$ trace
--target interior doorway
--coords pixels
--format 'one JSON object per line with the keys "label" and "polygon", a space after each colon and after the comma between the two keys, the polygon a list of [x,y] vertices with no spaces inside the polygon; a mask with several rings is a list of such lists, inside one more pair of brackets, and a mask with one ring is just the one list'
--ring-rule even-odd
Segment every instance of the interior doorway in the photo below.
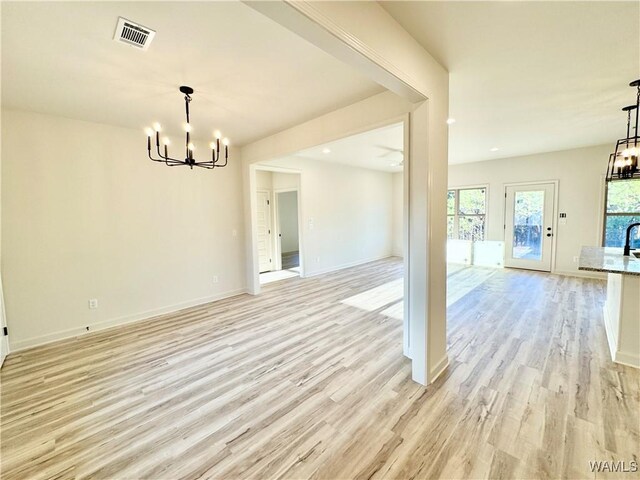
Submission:
{"label": "interior doorway", "polygon": [[552,267],[555,227],[554,223],[555,195],[556,186],[554,182],[542,183],[510,185],[505,187],[505,266],[510,267],[550,272]]}
{"label": "interior doorway", "polygon": [[274,167],[260,166],[256,171],[256,202],[255,206],[256,234],[260,285],[302,275],[302,266],[303,262],[300,212],[300,173]]}

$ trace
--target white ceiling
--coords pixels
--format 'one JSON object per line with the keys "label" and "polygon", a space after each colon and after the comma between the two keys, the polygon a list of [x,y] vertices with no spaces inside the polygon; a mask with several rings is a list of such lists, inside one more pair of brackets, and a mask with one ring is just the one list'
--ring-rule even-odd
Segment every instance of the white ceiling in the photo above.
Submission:
{"label": "white ceiling", "polygon": [[[240,2],[2,2],[2,106],[142,129],[157,120],[172,134],[178,134],[184,119],[184,102],[177,88],[184,83],[196,89],[190,106],[195,137],[208,137],[218,128],[239,146],[383,91],[382,87]],[[158,31],[149,49],[145,52],[112,40],[118,15]]]}
{"label": "white ceiling", "polygon": [[449,163],[457,163],[508,157],[612,142],[625,134],[626,118],[619,108],[635,101],[635,93],[627,84],[640,76],[640,2],[585,1],[581,2],[508,2],[502,1],[480,2],[399,2],[382,2],[383,7],[450,72],[450,116],[457,120],[450,128]]}
{"label": "white ceiling", "polygon": [[403,148],[403,124],[400,123],[365,132],[297,152],[291,156],[327,162],[344,164],[350,166],[394,173],[402,171],[402,163],[404,156],[402,152]]}

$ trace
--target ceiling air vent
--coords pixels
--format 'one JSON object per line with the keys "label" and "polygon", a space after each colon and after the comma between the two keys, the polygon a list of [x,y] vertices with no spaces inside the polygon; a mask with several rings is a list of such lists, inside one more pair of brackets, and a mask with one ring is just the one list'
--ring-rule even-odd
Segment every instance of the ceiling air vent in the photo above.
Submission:
{"label": "ceiling air vent", "polygon": [[113,40],[125,43],[132,46],[146,50],[153,39],[155,35],[155,31],[143,26],[130,21],[121,17],[119,17]]}

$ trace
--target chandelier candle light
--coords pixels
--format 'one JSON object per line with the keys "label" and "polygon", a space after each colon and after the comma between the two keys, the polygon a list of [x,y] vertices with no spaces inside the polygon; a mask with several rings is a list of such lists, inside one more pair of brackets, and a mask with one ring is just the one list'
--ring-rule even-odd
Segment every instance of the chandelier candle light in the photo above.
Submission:
{"label": "chandelier candle light", "polygon": [[[616,144],[615,152],[610,155],[607,172],[606,181],[624,180],[640,178],[640,167],[639,163],[640,149],[640,132],[638,131],[640,108],[640,79],[630,82],[629,86],[636,87],[637,91],[636,96],[636,105],[625,106],[622,110],[627,112],[627,128],[626,137],[618,140]],[[632,114],[636,118],[633,127],[631,122]]]}
{"label": "chandelier candle light", "polygon": [[[198,167],[210,169],[223,167],[227,166],[228,160],[228,148],[229,142],[227,138],[222,139],[222,143],[224,147],[224,163],[220,163],[221,149],[220,150],[221,136],[220,131],[214,131],[215,140],[210,143],[211,153],[211,161],[197,162],[193,155],[195,148],[191,138],[191,133],[190,114],[189,105],[192,100],[191,96],[194,92],[193,88],[186,86],[182,86],[178,89],[185,95],[186,122],[184,128],[186,133],[185,150],[185,160],[174,159],[168,155],[168,146],[170,142],[168,138],[163,139],[163,155],[160,149],[160,137],[161,127],[159,123],[153,124],[153,129],[149,128],[146,129],[148,155],[151,160],[164,163],[168,166],[188,166],[192,169]],[[155,132],[155,141],[158,158],[154,158],[151,151],[152,147],[152,138]]]}

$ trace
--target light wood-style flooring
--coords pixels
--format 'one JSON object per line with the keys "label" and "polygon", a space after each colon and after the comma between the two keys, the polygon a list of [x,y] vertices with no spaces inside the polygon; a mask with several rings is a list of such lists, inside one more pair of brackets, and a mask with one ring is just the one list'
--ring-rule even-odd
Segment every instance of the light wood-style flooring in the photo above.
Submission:
{"label": "light wood-style flooring", "polygon": [[[449,369],[427,389],[411,381],[410,361],[402,356],[402,321],[381,313],[388,305],[369,312],[341,301],[402,277],[402,262],[390,259],[310,279],[293,278],[265,286],[260,297],[244,295],[138,323],[9,355],[1,372],[1,474],[3,479],[85,478],[110,479],[152,478],[285,479],[391,478],[400,479],[453,478],[607,478],[590,470],[589,460],[637,461],[640,450],[640,372],[610,362],[602,321],[604,282],[522,271],[499,270],[479,277],[475,268],[459,270],[450,276],[450,292],[465,284],[466,293],[449,305]],[[638,473],[608,474],[609,478],[638,478]],[[483,280],[469,288],[471,277]]]}
{"label": "light wood-style flooring", "polygon": [[281,257],[282,269],[289,269],[299,267],[300,263],[299,258],[299,252],[297,251],[282,253]]}

